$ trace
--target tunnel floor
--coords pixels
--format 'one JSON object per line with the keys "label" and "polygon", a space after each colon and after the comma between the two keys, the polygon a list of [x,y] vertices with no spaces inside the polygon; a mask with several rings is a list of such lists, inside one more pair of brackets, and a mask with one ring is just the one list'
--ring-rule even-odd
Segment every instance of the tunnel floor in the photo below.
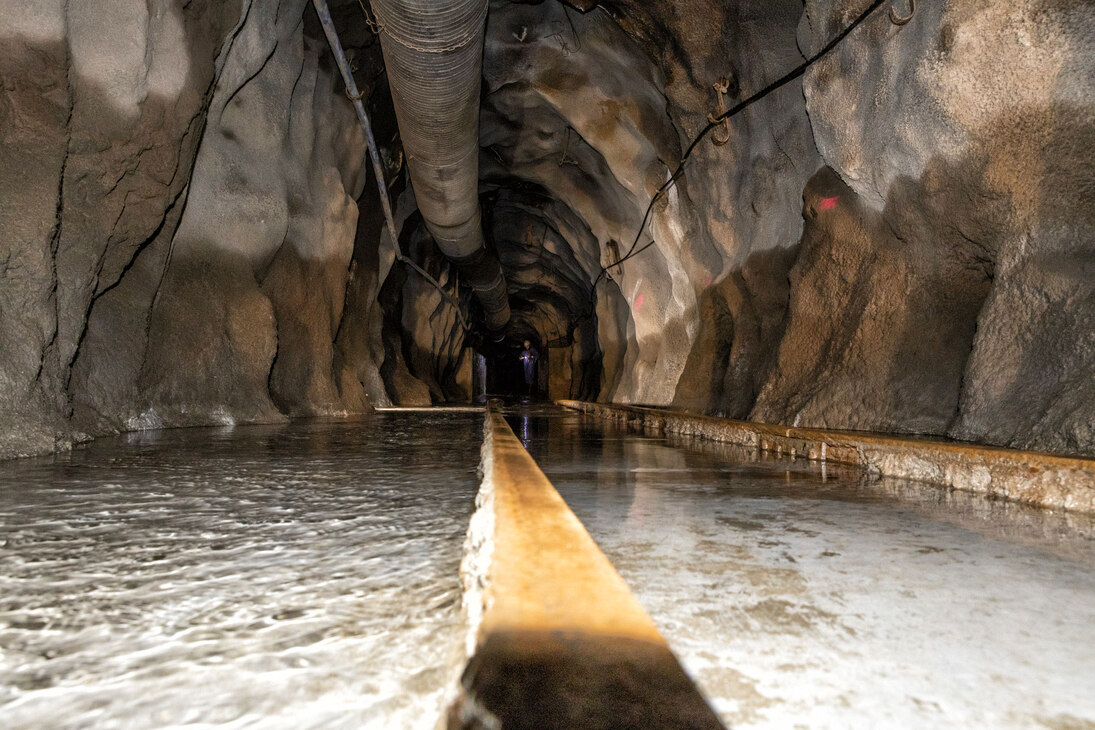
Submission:
{"label": "tunnel floor", "polygon": [[760,455],[732,447],[630,434],[618,427],[553,408],[509,408],[512,428],[630,586],[729,728],[956,727],[1091,727],[1095,712],[1095,521],[899,480],[866,481],[858,471]]}
{"label": "tunnel floor", "polygon": [[0,474],[0,728],[116,727],[432,728],[444,702],[443,694],[463,665],[459,565],[467,522],[475,505],[482,413],[392,413],[357,423],[295,423],[289,426],[173,430],[98,441],[69,455],[5,463]]}
{"label": "tunnel floor", "polygon": [[[63,456],[6,463],[0,475],[0,727],[91,727],[432,728],[464,660],[458,568],[476,490],[482,419],[481,413],[384,413],[359,422],[300,422],[285,426],[163,431],[102,440]],[[516,433],[632,588],[696,682],[729,727],[1086,727],[1095,720],[1095,523],[1090,518],[1029,508],[898,480],[867,481],[856,471],[762,456],[733,448],[638,435],[551,406],[510,404],[505,411]]]}

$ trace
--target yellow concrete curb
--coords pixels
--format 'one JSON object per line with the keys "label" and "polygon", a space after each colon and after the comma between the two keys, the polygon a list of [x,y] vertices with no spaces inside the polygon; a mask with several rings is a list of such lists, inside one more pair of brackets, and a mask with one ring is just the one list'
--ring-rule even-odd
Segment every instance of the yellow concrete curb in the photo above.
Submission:
{"label": "yellow concrete curb", "polygon": [[[497,411],[488,412],[488,435],[484,450],[484,485],[478,507],[491,515],[476,514],[469,532],[469,545],[477,557],[489,550],[489,566],[476,557],[465,561],[465,582],[477,589],[468,593],[482,605],[475,650],[462,679],[462,693],[449,714],[449,728],[501,727],[578,728],[722,728],[720,723],[674,657],[647,613]],[[485,544],[485,530],[492,530],[489,548]]]}
{"label": "yellow concrete curb", "polygon": [[660,409],[560,400],[558,405],[606,419],[624,421],[641,428],[719,441],[802,458],[858,465],[879,475],[916,480],[1049,508],[1095,514],[1095,459],[1084,458],[961,443],[898,437],[868,433],[790,427],[695,415]]}

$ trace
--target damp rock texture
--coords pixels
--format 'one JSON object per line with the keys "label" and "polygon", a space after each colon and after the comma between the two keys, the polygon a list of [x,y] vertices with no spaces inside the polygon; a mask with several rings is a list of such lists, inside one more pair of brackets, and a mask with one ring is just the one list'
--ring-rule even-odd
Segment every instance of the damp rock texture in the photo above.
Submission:
{"label": "damp rock texture", "polygon": [[[365,142],[328,57],[315,16],[305,15],[306,0],[168,3],[115,0],[104,3],[40,2],[30,14],[18,3],[0,2],[0,339],[0,457],[51,451],[92,435],[132,428],[277,420],[292,415],[355,411],[370,407],[366,389],[380,382],[370,352],[353,349],[353,329],[380,329],[368,307],[355,307],[345,328],[344,305],[349,291],[375,300],[379,265],[375,232],[370,261],[354,258]],[[365,53],[360,64],[364,77],[377,64]]]}
{"label": "damp rock texture", "polygon": [[[760,282],[741,275],[741,271],[765,272],[779,261],[785,279],[786,250],[796,246],[802,227],[798,214],[802,186],[819,165],[799,84],[782,89],[763,112],[750,111],[718,135],[724,145],[701,144],[692,156],[687,175],[656,204],[643,225],[648,204],[677,167],[689,142],[707,123],[707,113],[718,110],[717,84],[727,105],[764,86],[777,71],[796,62],[797,3],[775,3],[761,12],[734,2],[603,3],[588,11],[550,0],[541,4],[492,3],[489,16],[481,140],[483,186],[498,189],[494,237],[502,258],[520,259],[521,270],[510,283],[515,310],[533,323],[541,340],[573,348],[568,358],[572,392],[623,402],[667,403],[745,413],[753,398],[740,405],[738,391],[754,392],[754,376],[766,363],[770,323],[781,321],[785,296],[773,302]],[[704,319],[706,290],[719,283],[721,307],[736,316],[716,325]],[[741,332],[755,344],[730,346],[728,328]],[[554,253],[562,242],[569,244],[570,255]],[[712,372],[714,362],[728,374]],[[574,383],[578,372],[588,385]],[[548,304],[562,298],[567,306]]]}
{"label": "damp rock texture", "polygon": [[170,262],[150,312],[148,346],[138,381],[155,411],[176,421],[208,422],[212,418],[255,421],[271,420],[283,412],[292,415],[328,414],[344,408],[333,368],[334,340],[340,324],[358,211],[351,192],[362,189],[364,139],[346,102],[330,92],[335,88],[329,69],[320,71],[313,39],[304,36],[304,0],[294,0],[278,12],[259,15],[246,25],[226,59],[190,184],[188,207],[174,235]]}
{"label": "damp rock texture", "polygon": [[775,423],[949,436],[1002,445],[1095,455],[1095,6],[1083,0],[884,2],[820,61],[722,123],[708,120],[761,91],[818,52],[872,4],[869,0],[489,1],[480,114],[480,197],[486,240],[503,265],[513,314],[508,343],[487,341],[475,297],[424,230],[406,168],[370,5],[351,0],[330,3],[375,126],[399,240],[388,235],[360,130],[314,13],[306,0],[42,2],[29,14],[13,1],[0,2],[0,455],[39,453],[116,430],[361,412],[375,404],[461,402],[473,396],[475,352],[495,357],[529,338],[541,351],[542,389],[548,396],[656,405]]}
{"label": "damp rock texture", "polygon": [[[712,131],[693,149],[684,174],[639,231],[647,205],[723,99],[724,109],[751,95],[820,50],[870,6],[870,2],[751,3],[683,1],[653,5],[624,2],[493,4],[489,28],[483,130],[484,183],[534,191],[497,238],[499,248],[520,246],[529,260],[552,239],[534,232],[564,230],[571,249],[596,259],[567,280],[596,286],[591,312],[596,321],[602,400],[672,405],[689,410],[777,423],[938,435],[1019,447],[1095,454],[1095,295],[1093,266],[1095,8],[1084,2],[1024,2],[1009,6],[965,0],[943,3],[884,3],[807,72]],[[565,289],[554,268],[540,264],[536,281]],[[565,213],[589,230],[590,245],[569,226],[552,226]],[[573,324],[587,316],[575,305],[563,318]],[[539,302],[518,279],[511,292]],[[612,263],[651,242],[652,246],[615,267]]]}
{"label": "damp rock texture", "polygon": [[[1091,214],[1095,193],[1095,8],[1084,2],[918,3],[914,12],[901,2],[877,12],[835,52],[806,73],[804,89],[817,146],[828,166],[811,179],[804,196],[805,230],[801,254],[791,273],[789,313],[774,375],[767,381],[752,413],[754,418],[807,425],[937,434],[1012,446],[1095,453],[1095,286],[1095,221]],[[798,32],[804,51],[818,47],[866,3],[809,2]]]}
{"label": "damp rock texture", "polygon": [[[483,129],[484,185],[532,190],[520,211],[505,210],[506,228],[495,232],[498,249],[520,248],[525,261],[542,254],[556,229],[563,233],[581,268],[566,275],[540,263],[535,281],[582,302],[582,288],[596,282],[589,315],[576,304],[555,321],[596,321],[602,400],[668,404],[694,411],[787,424],[940,435],[1020,447],[1095,454],[1095,311],[1093,206],[1095,199],[1095,7],[1079,1],[1000,4],[963,0],[941,3],[883,3],[833,50],[803,74],[712,131],[693,149],[684,174],[642,225],[646,206],[708,121],[708,115],[748,97],[819,51],[871,5],[865,0],[758,4],[729,1],[554,3],[493,3],[489,23]],[[517,298],[543,302],[519,276],[510,288]],[[608,266],[633,250],[643,250],[618,266]]]}
{"label": "damp rock texture", "polygon": [[121,0],[102,3],[74,3],[46,0],[29,12],[26,3],[0,2],[0,251],[0,438],[0,455],[49,451],[79,436],[72,420],[74,362],[81,357],[92,308],[125,279],[142,253],[164,252],[183,209],[193,162],[204,126],[210,91],[242,17],[238,2],[149,3]]}

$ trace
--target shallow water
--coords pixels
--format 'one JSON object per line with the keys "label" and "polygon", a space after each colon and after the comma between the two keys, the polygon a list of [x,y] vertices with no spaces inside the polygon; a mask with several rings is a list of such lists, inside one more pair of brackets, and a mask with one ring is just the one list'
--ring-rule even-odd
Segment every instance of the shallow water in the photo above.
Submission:
{"label": "shallow water", "polygon": [[1095,728],[1095,524],[1088,518],[1058,514],[898,480],[866,481],[857,471],[766,457],[745,450],[629,434],[594,420],[550,410],[529,410],[509,416],[514,430],[632,588],[726,724],[734,728],[1013,727]]}
{"label": "shallow water", "polygon": [[458,568],[467,521],[474,507],[482,417],[476,414],[383,414],[359,423],[298,423],[290,426],[178,430],[99,441],[68,455],[0,464],[0,728],[144,728],[182,726],[205,728],[431,728],[436,722],[446,689],[459,667],[462,635]]}

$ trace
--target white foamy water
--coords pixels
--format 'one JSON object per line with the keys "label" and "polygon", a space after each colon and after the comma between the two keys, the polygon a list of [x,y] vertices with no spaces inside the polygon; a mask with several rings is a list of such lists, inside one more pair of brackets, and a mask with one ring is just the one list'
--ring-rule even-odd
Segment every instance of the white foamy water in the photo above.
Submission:
{"label": "white foamy water", "polygon": [[534,457],[639,597],[680,659],[727,725],[734,728],[1095,728],[1095,521],[895,480],[866,482],[854,471],[771,458],[715,445],[683,448],[554,410],[510,418]]}
{"label": "white foamy water", "polygon": [[101,441],[63,457],[0,463],[0,728],[433,728],[462,656],[459,567],[465,530],[474,505],[482,416],[474,414],[389,414],[356,423],[307,423],[281,427],[179,430]]}

